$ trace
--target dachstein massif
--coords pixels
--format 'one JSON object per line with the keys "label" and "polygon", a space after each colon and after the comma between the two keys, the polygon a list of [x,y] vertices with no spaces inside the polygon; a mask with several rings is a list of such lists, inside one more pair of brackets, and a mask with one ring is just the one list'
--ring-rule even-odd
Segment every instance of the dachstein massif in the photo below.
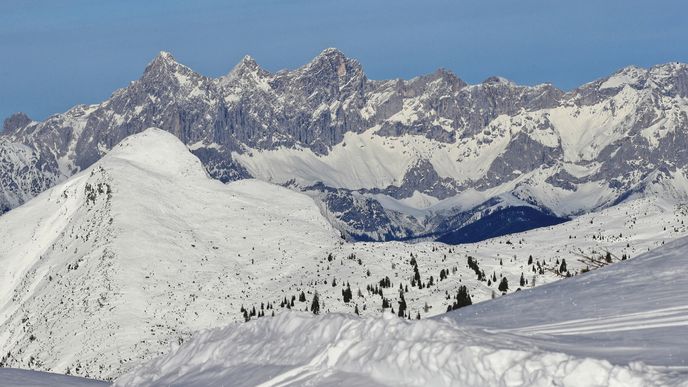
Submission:
{"label": "dachstein massif", "polygon": [[329,48],[301,68],[270,73],[247,56],[224,77],[211,78],[198,74],[163,51],[148,66],[140,78],[97,105],[81,105],[37,123],[19,112],[6,120],[0,139],[0,212],[8,211],[96,162],[125,137],[155,126],[175,135],[200,159],[209,175],[225,183],[251,177],[285,186],[313,197],[324,215],[348,240],[438,240],[450,243],[469,242],[529,228],[559,223],[567,218],[613,206],[630,197],[653,196],[685,198],[688,191],[688,65],[673,62],[648,68],[629,67],[565,93],[552,85],[521,86],[496,76],[471,86],[446,69],[409,80],[368,80],[359,62]]}

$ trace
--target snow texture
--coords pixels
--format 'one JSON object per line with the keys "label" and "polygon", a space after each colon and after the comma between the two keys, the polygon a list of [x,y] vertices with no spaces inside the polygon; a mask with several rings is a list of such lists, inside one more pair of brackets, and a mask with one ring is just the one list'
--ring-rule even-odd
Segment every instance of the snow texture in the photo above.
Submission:
{"label": "snow texture", "polygon": [[273,318],[202,332],[177,349],[116,380],[115,386],[149,385],[154,386],[254,385],[269,386],[305,385],[476,386],[688,386],[687,347],[688,308],[685,254],[688,249],[688,237],[640,257],[587,274],[462,309],[434,320],[408,321],[386,314],[379,318],[363,318],[334,314],[318,317],[303,313],[285,313]]}
{"label": "snow texture", "polygon": [[[460,285],[467,286],[474,303],[500,296],[496,280],[480,279],[467,264],[468,256],[473,256],[487,277],[508,279],[510,292],[548,283],[607,263],[601,258],[609,251],[613,263],[628,255],[632,258],[688,234],[686,206],[642,197],[596,213],[584,215],[564,224],[460,246],[449,246],[439,243],[344,243],[310,197],[272,184],[250,179],[224,184],[208,177],[201,163],[175,136],[154,128],[127,138],[96,164],[0,218],[0,284],[0,360],[5,366],[66,373],[103,379],[114,378],[149,359],[167,353],[170,344],[186,341],[198,331],[244,320],[240,308],[278,314],[288,311],[282,300],[305,294],[307,302],[296,301],[291,310],[306,311],[316,290],[321,296],[323,312],[360,313],[367,317],[378,317],[390,308],[382,308],[383,298],[398,312],[399,288],[403,287],[409,315],[427,317],[445,313]],[[391,286],[379,295],[367,289],[378,286],[387,276]],[[416,262],[423,287],[413,286],[414,267],[411,259]],[[341,295],[348,283],[354,298],[345,303]],[[568,272],[559,272],[559,261],[567,260]],[[518,285],[522,272],[526,285]],[[440,280],[441,269],[448,275]],[[535,262],[527,264],[530,254]]]}

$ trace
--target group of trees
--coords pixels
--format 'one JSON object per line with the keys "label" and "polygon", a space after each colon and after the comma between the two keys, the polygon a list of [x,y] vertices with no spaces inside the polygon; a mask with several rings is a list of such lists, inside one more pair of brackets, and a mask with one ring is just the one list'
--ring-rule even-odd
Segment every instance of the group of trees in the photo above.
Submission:
{"label": "group of trees", "polygon": [[481,270],[477,262],[472,256],[468,256],[467,259],[468,267],[472,269],[476,274],[479,281],[484,281],[486,280],[486,276],[483,270]]}
{"label": "group of trees", "polygon": [[467,288],[465,285],[461,285],[458,290],[456,295],[454,299],[454,303],[448,306],[447,311],[455,310],[465,306],[472,305],[472,300]]}

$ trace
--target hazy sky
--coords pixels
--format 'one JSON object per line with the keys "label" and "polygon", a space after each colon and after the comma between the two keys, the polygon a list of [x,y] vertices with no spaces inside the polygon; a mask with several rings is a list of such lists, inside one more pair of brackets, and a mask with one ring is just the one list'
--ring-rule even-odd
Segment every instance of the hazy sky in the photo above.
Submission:
{"label": "hazy sky", "polygon": [[443,67],[450,69],[469,83],[476,83],[492,75],[501,75],[523,84],[550,82],[566,90],[630,64],[645,66],[672,61],[688,62],[688,1],[684,0],[469,0],[403,0],[387,1],[365,0],[246,0],[223,1],[129,0],[105,1],[83,0],[38,1],[28,0],[0,0],[0,121],[15,111],[26,111],[33,119],[42,119],[51,114],[64,111],[75,104],[100,102],[118,88],[139,77],[146,64],[161,50],[170,51],[181,62],[206,75],[217,76],[227,72],[246,54],[250,54],[267,70],[298,67],[327,47],[337,47],[349,56],[359,59],[370,79],[408,78]]}

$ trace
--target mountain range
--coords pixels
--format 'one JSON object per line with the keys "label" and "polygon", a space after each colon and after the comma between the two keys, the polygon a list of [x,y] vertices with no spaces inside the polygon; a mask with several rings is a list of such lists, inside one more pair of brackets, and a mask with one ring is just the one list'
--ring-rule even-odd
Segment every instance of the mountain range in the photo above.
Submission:
{"label": "mountain range", "polygon": [[572,217],[613,206],[631,197],[649,196],[676,199],[688,198],[688,65],[673,62],[645,69],[633,66],[566,92],[549,84],[522,86],[496,76],[472,86],[444,69],[408,80],[368,80],[360,63],[335,49],[326,49],[310,62],[298,69],[268,72],[247,56],[226,75],[210,79],[177,62],[170,53],[161,52],[146,68],[141,78],[114,92],[108,100],[94,105],[81,105],[38,122],[19,112],[6,120],[0,139],[0,211],[6,212],[94,164],[126,137],[154,126],[175,135],[197,156],[210,176],[224,183],[249,178],[275,183],[311,196],[331,224],[348,240],[439,240],[450,243],[470,242],[505,233],[559,223]]}

